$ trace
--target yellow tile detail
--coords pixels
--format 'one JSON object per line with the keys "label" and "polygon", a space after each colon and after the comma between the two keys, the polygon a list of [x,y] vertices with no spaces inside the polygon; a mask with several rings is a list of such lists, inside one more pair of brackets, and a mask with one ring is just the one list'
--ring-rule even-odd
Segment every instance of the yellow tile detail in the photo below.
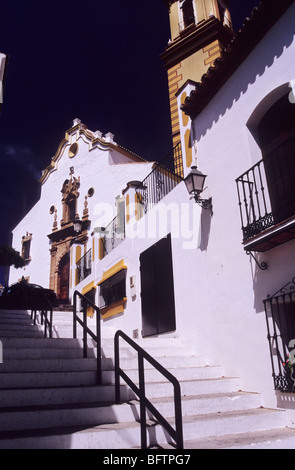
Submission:
{"label": "yellow tile detail", "polygon": [[[182,122],[184,127],[186,127],[189,121],[189,117],[183,112],[182,113]],[[185,100],[187,96],[186,92],[184,92],[183,94],[182,92],[181,99],[181,104],[184,104]]]}
{"label": "yellow tile detail", "polygon": [[186,164],[187,168],[190,168],[192,164],[192,149],[190,139],[190,129],[187,129],[186,133],[185,131],[185,136],[184,138],[185,142],[186,160]]}
{"label": "yellow tile detail", "polygon": [[102,284],[104,282],[115,274],[124,269],[127,270],[127,265],[126,267],[125,263],[123,258],[121,261],[117,263],[112,267],[106,271],[104,273],[101,279],[97,284],[98,285]]}
{"label": "yellow tile detail", "polygon": [[93,289],[96,289],[96,285],[94,281],[91,282],[82,289],[82,295],[84,295],[89,292]]}
{"label": "yellow tile detail", "polygon": [[129,208],[130,199],[129,194],[127,194],[126,199],[126,223],[128,224],[130,220],[130,206]]}
{"label": "yellow tile detail", "polygon": [[100,312],[104,319],[124,312],[125,307],[127,299],[125,296],[123,299],[115,303],[101,309]]}
{"label": "yellow tile detail", "polygon": [[208,65],[214,62],[220,55],[219,51],[218,53],[215,54],[206,59],[205,59],[204,63],[206,64],[204,65]]}
{"label": "yellow tile detail", "polygon": [[209,45],[204,47],[203,50],[204,52],[209,51],[209,48],[210,50],[213,46],[218,45],[219,45],[219,44],[218,40],[213,41],[210,45],[209,43]]}

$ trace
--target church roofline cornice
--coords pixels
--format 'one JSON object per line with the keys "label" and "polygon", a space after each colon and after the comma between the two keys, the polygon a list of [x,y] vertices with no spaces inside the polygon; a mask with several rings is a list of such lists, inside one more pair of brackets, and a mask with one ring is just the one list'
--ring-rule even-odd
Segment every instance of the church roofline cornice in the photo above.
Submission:
{"label": "church roofline cornice", "polygon": [[170,68],[203,47],[217,39],[218,39],[224,48],[229,43],[233,36],[233,34],[231,30],[223,25],[216,17],[213,16],[207,20],[204,20],[196,25],[190,25],[187,29],[187,33],[180,34],[178,38],[171,42],[166,48],[166,49],[160,56],[164,63],[166,68]]}
{"label": "church roofline cornice", "polygon": [[115,150],[131,159],[135,162],[147,162],[146,160],[132,152],[117,144],[113,140],[113,136],[110,132],[104,136],[98,131],[93,132],[87,128],[87,126],[76,119],[73,126],[65,132],[65,138],[60,143],[57,150],[50,163],[43,171],[39,181],[42,186],[47,181],[49,177],[58,167],[58,163],[62,156],[66,147],[71,146],[71,135],[78,134],[77,140],[82,137],[85,137],[87,142],[89,145],[89,152],[95,148],[99,148],[105,151],[111,151]]}

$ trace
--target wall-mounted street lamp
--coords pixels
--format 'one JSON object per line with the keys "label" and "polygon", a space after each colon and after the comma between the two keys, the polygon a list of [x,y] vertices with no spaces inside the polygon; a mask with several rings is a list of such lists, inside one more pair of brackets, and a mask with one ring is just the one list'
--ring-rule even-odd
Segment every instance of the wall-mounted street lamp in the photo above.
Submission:
{"label": "wall-mounted street lamp", "polygon": [[205,180],[207,176],[202,173],[202,172],[198,170],[196,166],[192,166],[190,172],[184,180],[187,189],[190,195],[194,197],[195,201],[204,209],[212,210],[212,198],[206,199],[202,199],[200,196],[204,189]]}
{"label": "wall-mounted street lamp", "polygon": [[74,230],[76,233],[80,233],[82,229],[82,222],[78,220],[77,219],[74,223]]}

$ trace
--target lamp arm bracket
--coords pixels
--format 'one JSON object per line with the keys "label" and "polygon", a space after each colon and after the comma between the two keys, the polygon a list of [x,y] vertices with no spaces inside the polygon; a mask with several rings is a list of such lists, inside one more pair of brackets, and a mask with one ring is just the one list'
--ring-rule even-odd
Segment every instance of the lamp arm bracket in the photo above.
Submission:
{"label": "lamp arm bracket", "polygon": [[251,256],[252,257],[259,268],[264,271],[264,269],[265,271],[268,267],[267,263],[263,262],[259,263],[257,259],[255,257],[252,252],[248,251],[246,251],[246,254]]}

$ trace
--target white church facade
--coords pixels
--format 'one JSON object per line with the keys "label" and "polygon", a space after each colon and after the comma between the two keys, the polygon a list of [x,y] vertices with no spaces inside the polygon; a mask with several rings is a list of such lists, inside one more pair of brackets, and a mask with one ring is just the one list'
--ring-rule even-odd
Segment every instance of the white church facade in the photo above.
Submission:
{"label": "white church facade", "polygon": [[[72,303],[75,290],[89,297],[100,307],[103,324],[115,330],[121,329],[133,337],[176,335],[198,354],[203,354],[224,366],[227,376],[240,376],[244,390],[263,393],[265,407],[284,408],[288,413],[288,425],[295,427],[294,379],[286,374],[285,363],[288,352],[292,357],[295,341],[295,191],[295,64],[295,4],[290,0],[262,2],[240,31],[233,37],[227,2],[168,1],[172,40],[162,57],[167,67],[171,101],[175,171],[154,162],[148,162],[117,145],[112,134],[104,136],[88,129],[77,118],[66,134],[50,164],[41,175],[41,198],[13,232],[13,247],[22,253],[27,262],[23,269],[10,271],[10,284],[24,276],[31,282],[55,289],[60,302]],[[189,194],[186,183],[193,166],[207,176],[203,193]],[[208,72],[190,74],[203,60]],[[206,4],[206,18],[200,8]],[[199,44],[192,49],[192,38]],[[176,32],[178,23],[184,25]],[[210,36],[209,44],[203,41]]]}

